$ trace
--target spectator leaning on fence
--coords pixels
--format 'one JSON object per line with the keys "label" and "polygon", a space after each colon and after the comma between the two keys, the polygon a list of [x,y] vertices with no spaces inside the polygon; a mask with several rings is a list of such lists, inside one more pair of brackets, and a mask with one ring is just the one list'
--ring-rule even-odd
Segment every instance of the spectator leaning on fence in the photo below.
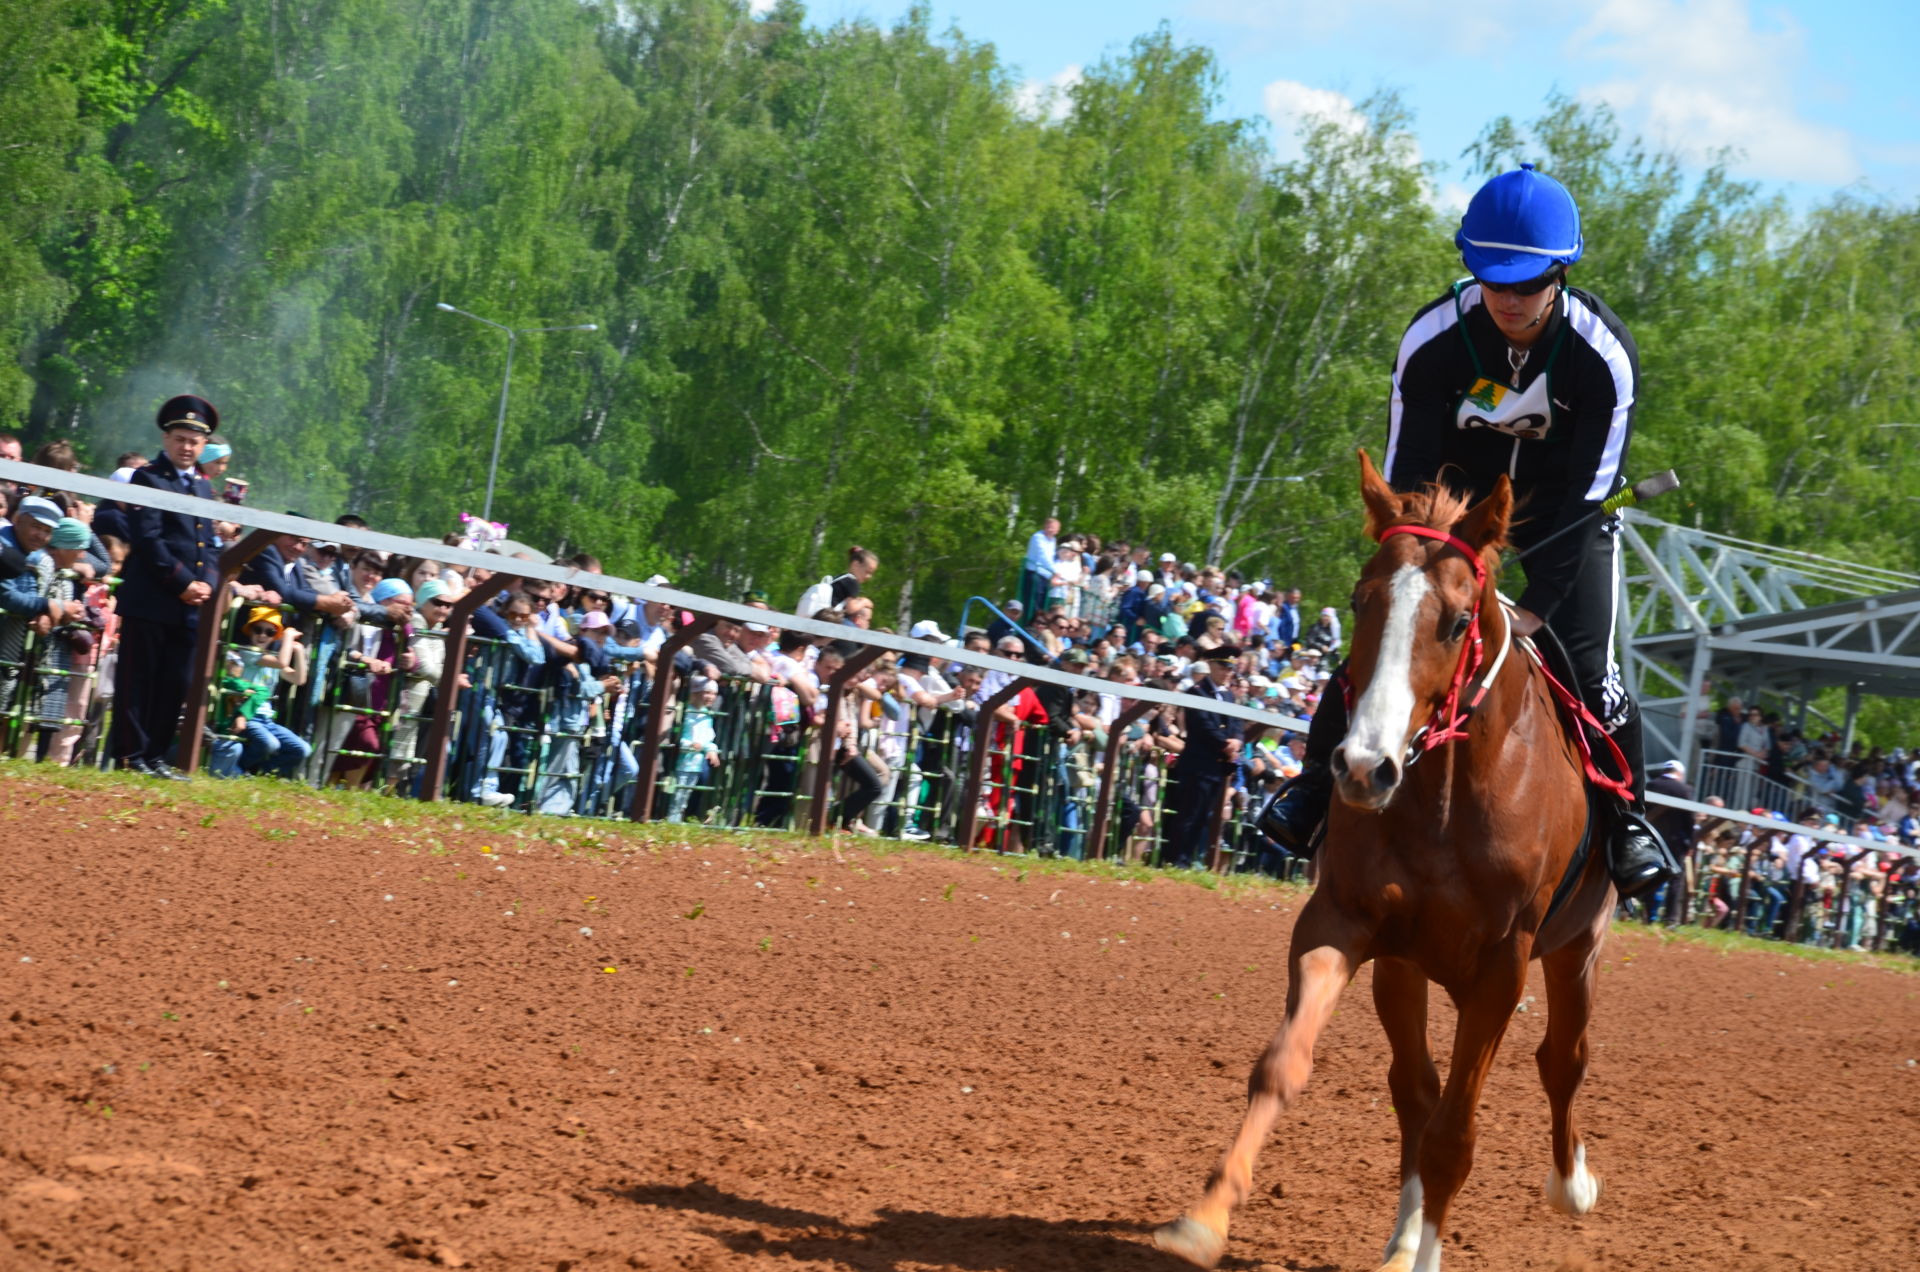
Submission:
{"label": "spectator leaning on fence", "polygon": [[373,585],[369,596],[373,604],[386,612],[386,624],[358,623],[342,657],[350,721],[330,778],[333,783],[354,788],[370,781],[381,758],[386,754],[385,742],[390,735],[391,716],[397,696],[396,674],[410,672],[415,662],[410,646],[409,619],[413,611],[413,594],[403,580],[386,578]]}
{"label": "spectator leaning on fence", "polygon": [[11,524],[0,531],[8,546],[21,552],[21,571],[0,585],[0,711],[11,711],[23,684],[23,677],[31,678],[38,670],[27,666],[30,634],[38,634],[44,641],[58,623],[76,622],[85,616],[83,606],[69,594],[63,599],[50,590],[58,567],[50,552],[55,536],[66,521],[52,502],[39,497],[23,498]]}
{"label": "spectator leaning on fence", "polygon": [[[408,647],[413,656],[413,665],[404,674],[398,709],[388,747],[388,780],[399,794],[410,788],[421,725],[433,695],[439,689],[445,669],[445,625],[460,591],[438,578],[427,578],[414,591],[414,606],[419,629],[413,633]],[[457,674],[455,689],[471,688],[471,683],[464,673]]]}
{"label": "spectator leaning on fence", "polygon": [[[37,621],[46,625],[40,641],[37,727],[48,736],[44,758],[58,765],[69,765],[85,725],[91,698],[91,676],[107,621],[99,608],[105,597],[89,600],[94,585],[85,558],[91,536],[85,523],[69,516],[56,523],[43,554],[45,564],[36,561],[50,613]],[[82,609],[79,617],[73,617],[76,604]]]}

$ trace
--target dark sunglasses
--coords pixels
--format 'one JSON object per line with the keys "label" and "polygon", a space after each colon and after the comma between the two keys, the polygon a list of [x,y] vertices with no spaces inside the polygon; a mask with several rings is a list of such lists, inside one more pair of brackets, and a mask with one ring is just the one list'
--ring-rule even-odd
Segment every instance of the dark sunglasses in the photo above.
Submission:
{"label": "dark sunglasses", "polygon": [[1493,294],[1505,294],[1510,293],[1525,297],[1537,295],[1560,280],[1562,272],[1555,268],[1536,278],[1510,284],[1490,282],[1476,278],[1475,280],[1482,289]]}

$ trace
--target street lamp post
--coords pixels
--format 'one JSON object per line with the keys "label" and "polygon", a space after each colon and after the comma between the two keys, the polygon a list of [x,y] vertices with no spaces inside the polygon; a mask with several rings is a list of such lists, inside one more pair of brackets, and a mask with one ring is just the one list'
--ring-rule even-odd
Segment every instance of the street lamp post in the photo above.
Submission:
{"label": "street lamp post", "polygon": [[482,515],[482,520],[491,521],[491,510],[509,397],[513,361],[518,335],[567,331],[597,331],[597,324],[519,328],[486,319],[445,302],[438,302],[436,308],[442,311],[457,314],[504,332],[508,339],[508,347]]}

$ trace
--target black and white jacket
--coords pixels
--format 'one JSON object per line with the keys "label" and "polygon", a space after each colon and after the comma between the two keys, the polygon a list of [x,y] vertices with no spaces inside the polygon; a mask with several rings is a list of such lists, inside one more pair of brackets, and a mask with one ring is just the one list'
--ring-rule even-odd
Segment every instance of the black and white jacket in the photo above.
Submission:
{"label": "black and white jacket", "polygon": [[[1523,550],[1587,515],[1622,486],[1639,380],[1636,345],[1620,319],[1600,299],[1581,289],[1563,287],[1517,374],[1511,368],[1508,345],[1482,303],[1481,288],[1471,280],[1426,306],[1416,315],[1402,339],[1393,374],[1385,478],[1401,492],[1441,479],[1478,499],[1489,493],[1501,472],[1510,475],[1517,498],[1512,541]],[[1527,561],[1528,585],[1518,604],[1549,619],[1576,578],[1592,536],[1569,533]],[[1481,378],[1498,381],[1507,393],[1550,402],[1543,414],[1504,419],[1464,401]],[[1551,367],[1546,386],[1535,386]]]}

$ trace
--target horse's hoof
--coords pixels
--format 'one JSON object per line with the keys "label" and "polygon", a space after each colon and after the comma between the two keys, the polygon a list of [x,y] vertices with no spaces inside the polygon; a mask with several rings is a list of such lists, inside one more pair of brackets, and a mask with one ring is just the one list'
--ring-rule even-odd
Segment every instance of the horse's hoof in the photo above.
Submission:
{"label": "horse's hoof", "polygon": [[1587,1168],[1584,1145],[1575,1148],[1573,1172],[1564,1179],[1551,1167],[1545,1186],[1546,1199],[1551,1207],[1564,1214],[1575,1217],[1586,1215],[1597,1205],[1601,1192],[1601,1180]]}
{"label": "horse's hoof", "polygon": [[1155,1230],[1153,1238],[1156,1247],[1179,1257],[1201,1268],[1213,1268],[1221,1258],[1226,1244],[1226,1235],[1214,1231],[1188,1215],[1182,1215],[1174,1221]]}

